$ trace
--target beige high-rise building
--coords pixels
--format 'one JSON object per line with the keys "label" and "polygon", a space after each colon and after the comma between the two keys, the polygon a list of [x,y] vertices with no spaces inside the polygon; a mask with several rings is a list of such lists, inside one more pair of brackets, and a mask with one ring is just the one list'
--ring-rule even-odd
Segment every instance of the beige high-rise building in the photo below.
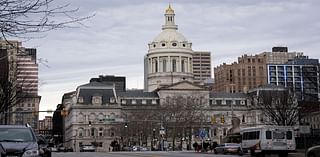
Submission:
{"label": "beige high-rise building", "polygon": [[211,53],[207,51],[194,51],[193,56],[193,69],[194,79],[194,83],[202,85],[207,83],[208,79],[212,78],[211,77]]}
{"label": "beige high-rise building", "polygon": [[248,55],[246,54],[238,58],[238,62],[236,62],[229,64],[224,63],[214,68],[214,91],[219,92],[228,92],[232,93],[239,92],[246,92],[250,89],[263,85],[267,84],[267,64],[281,64],[285,63],[289,60],[304,54],[301,52],[288,52],[288,47],[273,47],[271,52],[264,52],[259,54],[253,55]]}
{"label": "beige high-rise building", "polygon": [[0,78],[2,81],[6,81],[11,82],[13,90],[13,94],[17,94],[17,96],[13,97],[16,104],[7,110],[8,115],[1,115],[5,117],[3,123],[12,124],[22,124],[29,123],[33,128],[37,129],[38,123],[38,112],[34,112],[39,110],[39,105],[41,97],[38,94],[38,65],[36,59],[36,49],[23,48],[21,42],[12,40],[8,41],[0,40],[0,68],[1,66]]}

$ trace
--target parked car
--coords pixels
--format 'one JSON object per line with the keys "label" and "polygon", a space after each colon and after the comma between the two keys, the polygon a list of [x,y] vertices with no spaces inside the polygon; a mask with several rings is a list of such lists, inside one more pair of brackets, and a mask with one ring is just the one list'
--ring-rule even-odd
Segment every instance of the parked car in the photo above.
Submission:
{"label": "parked car", "polygon": [[42,135],[37,135],[37,139],[39,147],[39,153],[41,157],[51,157],[51,149],[49,148],[49,144],[46,138]]}
{"label": "parked car", "polygon": [[64,146],[60,145],[59,147],[58,145],[58,152],[66,152],[66,148]]}
{"label": "parked car", "polygon": [[148,151],[149,149],[147,147],[139,146],[133,146],[132,149],[132,151]]}
{"label": "parked car", "polygon": [[140,151],[140,146],[133,146],[132,149],[134,151]]}
{"label": "parked car", "polygon": [[307,150],[307,157],[320,157],[320,145],[315,146],[311,147]]}
{"label": "parked car", "polygon": [[50,147],[51,152],[58,152],[58,148],[56,147]]}
{"label": "parked car", "polygon": [[237,154],[241,155],[243,154],[240,144],[234,143],[226,143],[218,145],[215,149],[214,147],[214,153],[217,154],[219,153],[224,154],[230,153],[233,154]]}
{"label": "parked car", "polygon": [[92,145],[90,144],[86,144],[88,145],[82,145],[80,148],[80,152],[95,152],[96,148]]}
{"label": "parked car", "polygon": [[0,125],[0,151],[1,155],[0,156],[39,156],[39,147],[37,139],[35,134],[32,128],[28,125],[24,126],[25,125]]}
{"label": "parked car", "polygon": [[127,146],[126,146],[121,149],[124,151],[133,151],[133,147]]}

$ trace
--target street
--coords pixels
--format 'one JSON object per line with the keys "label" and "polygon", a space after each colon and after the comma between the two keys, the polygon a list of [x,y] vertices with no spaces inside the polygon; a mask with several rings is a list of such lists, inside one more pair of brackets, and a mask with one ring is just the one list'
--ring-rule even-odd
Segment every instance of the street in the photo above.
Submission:
{"label": "street", "polygon": [[[209,153],[199,153],[188,151],[147,151],[143,152],[77,152],[57,153],[52,153],[52,157],[213,157],[211,156],[218,157],[240,157],[237,155],[228,155]],[[294,154],[289,154],[289,157],[302,157],[305,155],[297,153],[292,153]],[[277,157],[277,155],[267,155],[267,157]],[[247,154],[242,156],[243,157],[247,157],[251,156]]]}

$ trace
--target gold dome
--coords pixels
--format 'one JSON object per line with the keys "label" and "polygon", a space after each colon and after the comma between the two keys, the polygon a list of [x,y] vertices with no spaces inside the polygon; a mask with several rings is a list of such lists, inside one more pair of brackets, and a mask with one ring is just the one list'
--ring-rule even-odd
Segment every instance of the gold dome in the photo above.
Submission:
{"label": "gold dome", "polygon": [[166,14],[174,14],[174,10],[172,9],[170,3],[168,7],[166,10]]}

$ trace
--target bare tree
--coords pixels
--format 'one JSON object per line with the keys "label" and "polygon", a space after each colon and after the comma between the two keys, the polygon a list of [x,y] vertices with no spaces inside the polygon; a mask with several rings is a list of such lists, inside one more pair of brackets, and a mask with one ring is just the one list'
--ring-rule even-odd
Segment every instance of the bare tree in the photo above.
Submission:
{"label": "bare tree", "polygon": [[131,108],[127,109],[122,113],[124,120],[124,125],[120,127],[121,133],[120,132],[122,139],[123,137],[123,144],[126,145],[146,145],[148,141],[152,136],[153,129],[158,129],[159,120],[157,117],[156,118],[154,113],[155,109],[152,105],[148,107],[144,106],[143,107]]}
{"label": "bare tree", "polygon": [[24,38],[31,39],[29,38],[39,37],[38,34],[60,28],[69,27],[74,23],[79,23],[84,20],[89,18],[92,16],[80,17],[73,16],[79,9],[70,9],[68,4],[58,5],[55,0],[0,0],[0,25],[1,37],[5,38],[12,37]]}
{"label": "bare tree", "polygon": [[199,126],[202,120],[202,116],[201,112],[202,106],[201,99],[194,98],[190,97],[184,97],[180,96],[178,97],[167,97],[163,103],[161,105],[158,114],[160,114],[159,118],[160,117],[163,117],[163,123],[167,131],[166,132],[166,137],[171,139],[173,143],[173,149],[175,149],[175,145],[177,138],[180,142],[180,147],[182,143],[182,138],[186,137],[187,136],[191,136],[191,129],[195,126]]}
{"label": "bare tree", "polygon": [[253,96],[255,100],[256,107],[261,110],[261,111],[268,120],[263,122],[269,124],[285,126],[291,126],[297,124],[299,119],[299,113],[300,109],[298,105],[297,101],[294,95],[289,89],[277,87],[273,87],[275,88],[267,89],[259,89],[255,92],[258,92]]}

